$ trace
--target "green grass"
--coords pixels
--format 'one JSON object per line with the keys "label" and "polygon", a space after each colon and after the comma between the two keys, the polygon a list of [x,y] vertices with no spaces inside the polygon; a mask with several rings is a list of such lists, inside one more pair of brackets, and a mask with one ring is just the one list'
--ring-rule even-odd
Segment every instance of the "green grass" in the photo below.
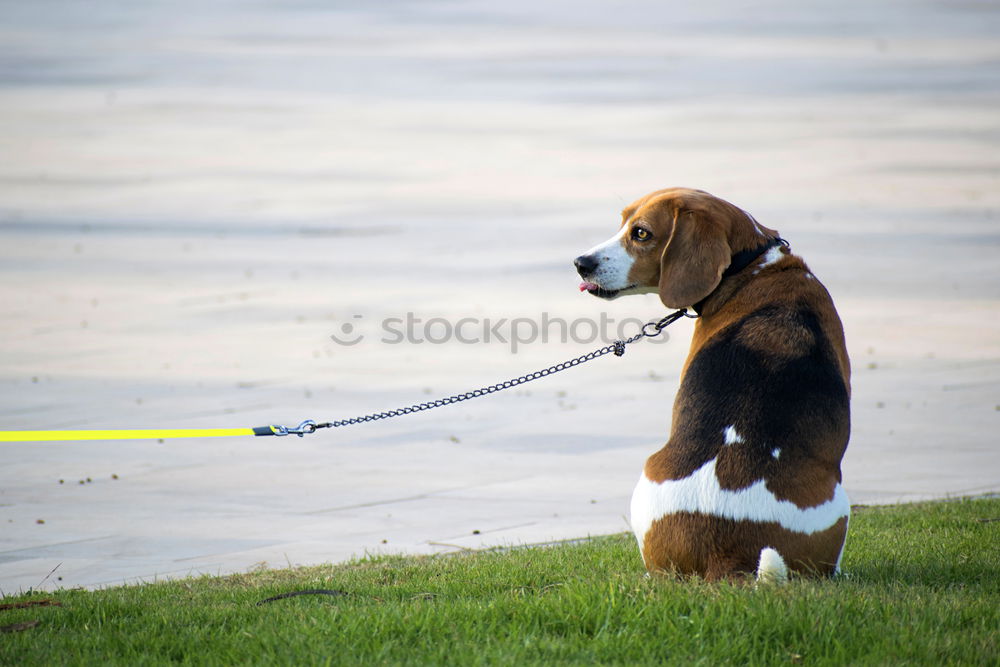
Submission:
{"label": "green grass", "polygon": [[[0,634],[0,664],[159,664],[171,662],[202,664],[665,664],[999,664],[997,641],[1000,627],[1000,498],[977,499],[858,509],[852,520],[843,566],[848,575],[832,581],[795,580],[780,588],[645,576],[632,537],[617,535],[566,546],[419,558],[371,558],[347,564],[258,572],[222,578],[208,577],[95,591],[63,591],[6,598],[3,603],[52,597],[63,605],[0,611],[0,626],[38,620],[34,628]],[[305,588],[338,589],[347,596],[303,596],[256,606],[265,597]]]}

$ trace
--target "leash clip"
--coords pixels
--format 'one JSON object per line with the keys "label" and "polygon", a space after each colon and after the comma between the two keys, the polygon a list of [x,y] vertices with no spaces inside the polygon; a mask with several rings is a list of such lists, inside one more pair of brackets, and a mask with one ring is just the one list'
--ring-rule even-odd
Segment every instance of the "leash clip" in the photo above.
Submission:
{"label": "leash clip", "polygon": [[296,427],[292,428],[280,425],[272,425],[271,428],[274,436],[285,436],[293,434],[302,437],[306,434],[311,434],[317,430],[317,426],[315,420],[305,420]]}
{"label": "leash clip", "polygon": [[648,322],[641,328],[641,335],[647,337],[654,337],[659,335],[663,329],[682,317],[698,318],[698,315],[690,315],[686,309],[680,309],[655,322]]}

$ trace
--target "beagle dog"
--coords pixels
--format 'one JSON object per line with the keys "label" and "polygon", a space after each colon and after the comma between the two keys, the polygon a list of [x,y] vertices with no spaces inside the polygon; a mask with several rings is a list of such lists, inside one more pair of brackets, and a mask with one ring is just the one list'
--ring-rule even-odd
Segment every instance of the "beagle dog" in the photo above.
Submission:
{"label": "beagle dog", "polygon": [[849,440],[850,367],[841,322],[828,292],[776,231],[763,226],[742,209],[700,190],[673,188],[653,192],[624,209],[619,233],[574,260],[583,282],[579,288],[605,300],[628,294],[657,293],[667,307],[692,309],[698,316],[674,405],[669,441],[648,459],[631,500],[631,523],[647,570],[697,574],[711,581],[755,572],[758,579],[785,580],[789,572],[830,575],[838,571],[850,513],[849,501],[842,487],[840,464]]}

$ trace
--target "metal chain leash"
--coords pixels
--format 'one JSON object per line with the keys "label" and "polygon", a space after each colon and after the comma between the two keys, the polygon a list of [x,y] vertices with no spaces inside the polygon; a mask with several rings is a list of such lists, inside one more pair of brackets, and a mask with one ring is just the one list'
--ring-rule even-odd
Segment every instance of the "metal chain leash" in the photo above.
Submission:
{"label": "metal chain leash", "polygon": [[576,366],[611,353],[619,357],[623,355],[627,346],[644,338],[651,338],[660,335],[663,329],[679,319],[685,317],[698,318],[688,313],[686,309],[681,309],[670,314],[657,321],[648,322],[642,326],[640,332],[625,340],[617,340],[606,346],[580,356],[522,376],[460,394],[437,399],[433,401],[362,416],[320,423],[310,420],[303,421],[298,427],[271,426],[272,434],[281,436],[294,434],[300,436],[325,428],[335,428],[397,417],[445,406],[488,395],[526,383]]}

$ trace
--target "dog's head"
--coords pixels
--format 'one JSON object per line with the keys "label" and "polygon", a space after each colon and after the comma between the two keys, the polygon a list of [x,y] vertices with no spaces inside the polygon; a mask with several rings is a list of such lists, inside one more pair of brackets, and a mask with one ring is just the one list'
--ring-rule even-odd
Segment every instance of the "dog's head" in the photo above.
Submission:
{"label": "dog's head", "polygon": [[654,192],[641,198],[623,210],[620,230],[614,237],[576,258],[574,263],[583,281],[579,288],[601,298],[611,299],[628,294],[657,293],[667,307],[682,308],[698,303],[715,289],[735,253],[758,246],[769,238],[777,237],[777,232],[761,225],[742,209],[702,191],[683,188],[672,188]]}

